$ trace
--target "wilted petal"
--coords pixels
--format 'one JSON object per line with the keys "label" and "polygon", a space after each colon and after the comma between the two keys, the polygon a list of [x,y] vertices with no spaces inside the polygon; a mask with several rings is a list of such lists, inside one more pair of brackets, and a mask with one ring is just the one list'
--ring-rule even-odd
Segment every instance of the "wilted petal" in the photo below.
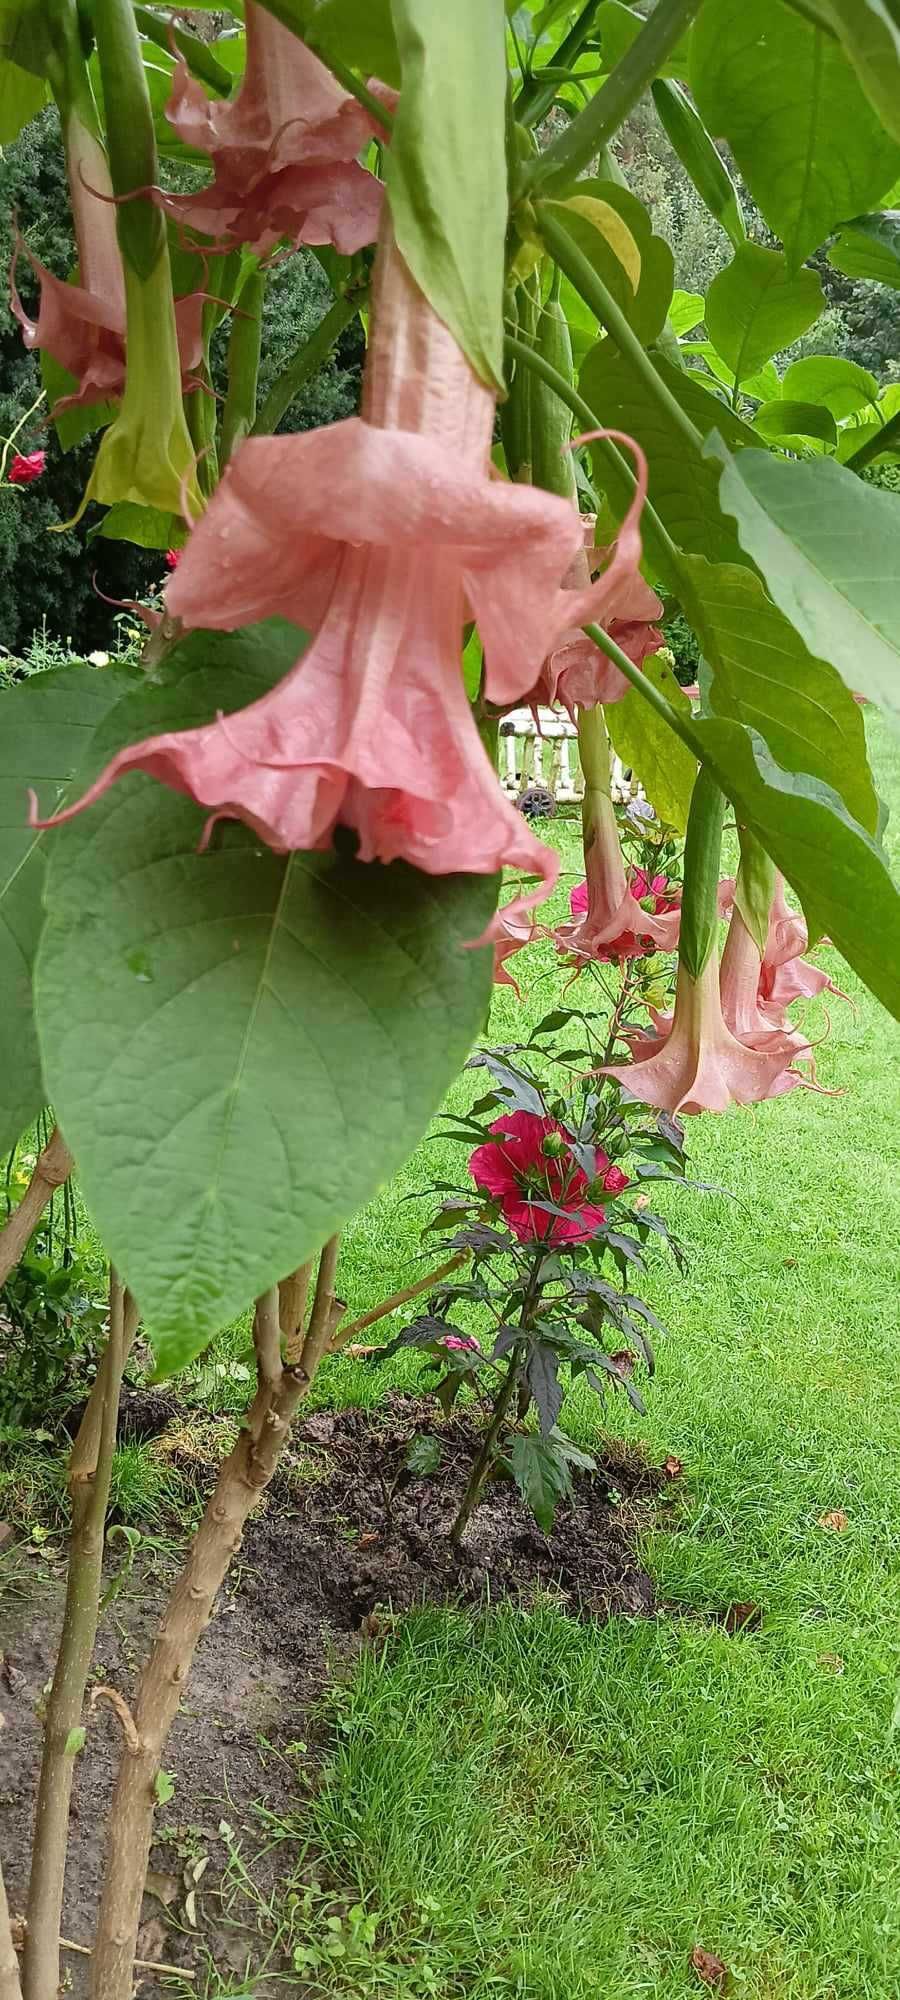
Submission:
{"label": "wilted petal", "polygon": [[796,1057],[810,1054],[810,1044],[800,1030],[790,1026],[779,1013],[775,1005],[765,1009],[761,1004],[762,957],[754,940],[736,903],[733,908],[720,968],[720,994],[723,1019],[733,1035],[748,1045],[773,1051],[776,1047],[775,1036],[781,1050]]}

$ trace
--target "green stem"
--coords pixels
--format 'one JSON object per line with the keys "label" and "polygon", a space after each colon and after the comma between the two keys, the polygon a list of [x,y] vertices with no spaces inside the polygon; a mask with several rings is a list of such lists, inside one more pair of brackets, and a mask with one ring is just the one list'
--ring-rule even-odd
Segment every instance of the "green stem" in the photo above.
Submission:
{"label": "green stem", "polygon": [[603,281],[570,235],[545,203],[537,203],[536,214],[542,237],[549,251],[629,363],[651,398],[664,412],[693,451],[701,452],[703,441],[698,430],[660,376],[651,359]]}
{"label": "green stem", "polygon": [[261,319],[267,281],[267,271],[255,268],[249,272],[236,302],[229,339],[227,370],[227,389],[221,424],[219,463],[223,470],[237,444],[252,431],[256,416],[257,391],[261,344]]}
{"label": "green stem", "polygon": [[845,463],[847,470],[860,471],[869,463],[900,438],[900,409],[884,425],[876,437],[871,438],[858,448]]}
{"label": "green stem", "polygon": [[138,32],[130,0],[94,0],[94,22],[105,109],[107,143],[112,184],[116,196],[130,197],[118,203],[117,228],[123,258],[142,279],[149,278],[167,247],[165,222],[152,197],[136,191],[154,187],[159,179],[154,121]]}
{"label": "green stem", "polygon": [[177,15],[154,12],[150,7],[134,4],[134,15],[140,33],[170,54],[173,45],[183,58],[191,74],[205,82],[216,96],[223,98],[230,95],[235,78],[217,60],[210,46],[178,24]]}
{"label": "green stem", "polygon": [[694,981],[699,980],[714,949],[718,928],[718,891],[725,798],[711,772],[701,763],[695,782],[689,812],[684,851],[684,881],[679,946],[679,962]]}
{"label": "green stem", "polygon": [[252,429],[252,435],[269,435],[273,432],[302,386],[324,361],[344,329],[355,317],[364,301],[366,293],[358,291],[337,297],[312,335],[300,348],[270,389]]}
{"label": "green stem", "polygon": [[697,13],[702,0],[660,0],[653,13],[600,90],[567,128],[525,174],[531,188],[568,185],[614,136]]}
{"label": "green stem", "polygon": [[[539,123],[553,104],[558,88],[557,80],[542,82],[543,70],[529,76],[523,83],[515,102],[514,117],[518,123],[531,127]],[[579,54],[591,31],[598,8],[599,0],[589,0],[555,53],[549,67],[556,72],[571,65]]]}
{"label": "green stem", "polygon": [[511,1353],[506,1379],[497,1398],[492,1418],[476,1460],[458,1513],[452,1527],[450,1537],[452,1543],[458,1546],[462,1539],[472,1514],[480,1499],[493,1459],[495,1447],[520,1378],[524,1343],[518,1341]]}
{"label": "green stem", "polygon": [[[521,363],[541,376],[571,410],[585,431],[596,431],[604,429],[601,420],[576,389],[530,345],[516,336],[508,335],[504,344],[507,357]],[[680,571],[680,553],[651,503],[645,500],[642,515],[642,530],[655,571],[675,598],[680,598],[683,586]],[[637,480],[627,461],[613,441],[599,438],[590,448],[602,459],[613,484],[627,504],[636,491]]]}
{"label": "green stem", "polygon": [[605,630],[595,622],[584,625],[584,632],[614,664],[629,682],[694,754],[699,755],[692,728],[670,704],[666,698],[629,658]]}
{"label": "green stem", "polygon": [[69,115],[74,112],[93,135],[99,139],[100,127],[82,46],[75,0],[44,0],[51,24],[50,49],[47,60],[47,75],[64,131]]}

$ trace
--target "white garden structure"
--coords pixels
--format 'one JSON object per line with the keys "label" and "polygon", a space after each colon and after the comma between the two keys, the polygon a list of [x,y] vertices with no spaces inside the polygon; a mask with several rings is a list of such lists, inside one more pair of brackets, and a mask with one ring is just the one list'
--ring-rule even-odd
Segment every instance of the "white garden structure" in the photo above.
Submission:
{"label": "white garden structure", "polygon": [[[499,766],[502,785],[509,796],[517,798],[528,784],[545,785],[559,803],[578,801],[583,794],[583,780],[577,752],[577,730],[567,715],[542,706],[536,714],[529,708],[519,708],[508,713],[499,724]],[[611,788],[614,800],[625,801],[641,794],[641,788],[614,754],[612,761]]]}

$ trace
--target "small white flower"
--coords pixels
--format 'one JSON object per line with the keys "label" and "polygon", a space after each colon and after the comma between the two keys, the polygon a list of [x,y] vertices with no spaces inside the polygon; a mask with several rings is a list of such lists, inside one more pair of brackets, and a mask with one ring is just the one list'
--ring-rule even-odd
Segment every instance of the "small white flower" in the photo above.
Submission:
{"label": "small white flower", "polygon": [[108,653],[102,650],[98,650],[90,653],[87,657],[88,662],[96,667],[106,667],[109,663],[110,657]]}

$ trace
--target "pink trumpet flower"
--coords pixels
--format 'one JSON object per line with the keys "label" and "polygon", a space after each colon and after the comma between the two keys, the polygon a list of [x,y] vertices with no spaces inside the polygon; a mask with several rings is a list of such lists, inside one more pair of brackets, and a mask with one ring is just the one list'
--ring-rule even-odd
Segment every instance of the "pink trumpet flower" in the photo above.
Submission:
{"label": "pink trumpet flower", "polygon": [[[76,390],[55,402],[53,415],[71,407],[119,400],[124,393],[126,371],[126,304],[124,272],[116,232],[116,205],[106,155],[100,142],[72,111],[68,121],[66,140],[67,169],[78,256],[78,283],[60,281],[32,253],[18,234],[10,272],[11,303],[27,348],[46,351],[76,381]],[[196,292],[175,301],[175,319],[182,379],[187,383],[201,361],[204,293]],[[16,282],[17,258],[24,252],[40,285],[40,303],[36,321],[24,309]]]}
{"label": "pink trumpet flower", "polygon": [[[124,278],[116,231],[115,208],[108,163],[100,142],[73,110],[68,117],[65,139],[66,161],[79,265],[78,284],[58,280],[30,251],[18,236],[10,274],[11,303],[27,348],[46,350],[78,383],[77,391],[57,404],[57,409],[73,404],[90,404],[120,395],[124,378],[125,328]],[[23,249],[40,284],[40,305],[36,322],[24,309],[16,284],[17,260]]]}
{"label": "pink trumpet flower", "polygon": [[[560,702],[574,720],[576,709],[619,701],[628,691],[628,682],[616,666],[582,631],[570,629],[543,664],[539,680],[527,699],[532,706]],[[663,604],[642,578],[636,567],[623,573],[616,589],[610,594],[604,614],[605,629],[637,667],[662,646],[664,638],[654,622],[662,616]],[[596,516],[581,515],[584,544],[565,582],[572,589],[583,587],[611,555],[611,549],[598,549],[594,542]]]}
{"label": "pink trumpet flower", "polygon": [[777,1046],[790,1057],[811,1056],[810,1044],[800,1030],[790,1025],[776,1005],[764,1005],[761,990],[762,958],[758,947],[736,903],[732,911],[720,969],[720,994],[723,1018],[727,1028],[735,1037],[751,1047],[774,1052]]}
{"label": "pink trumpet flower", "polygon": [[[629,887],[615,813],[609,792],[610,744],[601,713],[597,710],[582,716],[579,725],[579,752],[586,781],[582,812],[586,881],[573,890],[570,900],[571,921],[559,927],[554,934],[560,947],[573,955],[574,961],[619,961],[645,955],[654,949],[674,950],[680,926],[680,907],[672,897],[657,894],[652,884],[648,897],[646,875],[640,874]],[[653,912],[642,907],[641,895],[655,903]]]}
{"label": "pink trumpet flower", "polygon": [[[318,635],[282,682],[249,708],[201,728],[162,734],[119,752],[73,810],[82,810],[129,769],[147,772],[208,808],[207,833],[218,818],[242,818],[276,851],[325,849],[339,824],[356,829],[362,860],[403,858],[428,873],[493,873],[506,864],[539,876],[543,885],[511,906],[521,912],[551,890],[560,866],[503,793],[468,706],[460,665],[463,622],[469,612],[477,618],[487,657],[486,690],[493,700],[530,684],[567,614],[561,583],[581,537],[577,520],[566,500],[489,476],[495,399],[417,288],[389,232],[378,254],[362,416],[311,433],[244,441],[195,529],[167,589],[167,612],[191,627],[228,630],[279,613]],[[611,567],[591,588],[592,609],[619,565],[639,557],[638,494]]]}
{"label": "pink trumpet flower", "polygon": [[631,1037],[632,1062],[605,1067],[600,1073],[616,1078],[635,1099],[659,1109],[691,1114],[706,1111],[723,1111],[731,1104],[747,1104],[782,1095],[807,1082],[790,1064],[796,1051],[785,1045],[787,1038],[774,1033],[767,1037],[768,1047],[752,1047],[732,1033],[724,1018],[720,996],[718,959],[713,949],[699,978],[694,980],[683,964],[679,969],[674,1014],[661,1033]]}
{"label": "pink trumpet flower", "polygon": [[192,195],[162,197],[168,210],[219,242],[244,243],[263,253],[285,236],[295,244],[332,244],[340,253],[350,256],[377,237],[383,192],[380,182],[360,165],[356,156],[380,128],[370,112],[340,87],[326,67],[298,37],[252,0],[246,7],[246,69],[236,97],[227,103],[211,100],[180,58],[166,117],[185,144],[210,156],[215,171],[211,184]]}
{"label": "pink trumpet flower", "polygon": [[848,996],[839,989],[825,972],[805,959],[804,955],[808,948],[808,930],[803,917],[791,910],[786,901],[784,879],[780,872],[776,877],[776,887],[770,916],[766,951],[760,967],[759,992],[760,1005],[770,1019],[779,1020],[788,1006],[798,999],[815,997],[827,991],[851,1004]]}

